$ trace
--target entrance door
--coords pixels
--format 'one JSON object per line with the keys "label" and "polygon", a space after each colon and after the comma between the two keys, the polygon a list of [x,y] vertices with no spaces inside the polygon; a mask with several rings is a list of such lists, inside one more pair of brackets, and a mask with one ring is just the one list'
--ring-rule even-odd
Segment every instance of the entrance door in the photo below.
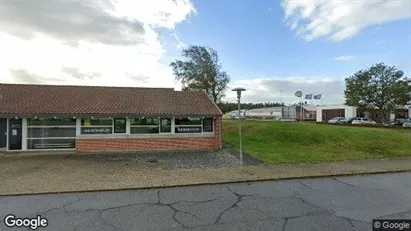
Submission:
{"label": "entrance door", "polygon": [[3,149],[5,149],[7,145],[7,119],[3,118],[0,118],[0,150]]}
{"label": "entrance door", "polygon": [[20,119],[9,119],[9,150],[21,150],[22,144],[22,120]]}

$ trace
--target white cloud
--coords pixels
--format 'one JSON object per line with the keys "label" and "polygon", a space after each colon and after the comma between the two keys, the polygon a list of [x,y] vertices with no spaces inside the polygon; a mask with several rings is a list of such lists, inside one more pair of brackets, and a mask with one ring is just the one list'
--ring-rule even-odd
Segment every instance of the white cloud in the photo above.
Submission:
{"label": "white cloud", "polygon": [[195,12],[194,6],[188,0],[128,1],[118,1],[102,0],[95,3],[88,1],[62,1],[58,2],[38,1],[34,4],[30,1],[0,1],[0,15],[2,15],[0,38],[0,72],[3,82],[18,83],[67,84],[129,86],[164,87],[172,87],[179,88],[180,84],[176,83],[168,64],[161,64],[165,51],[155,28],[161,27],[173,31],[176,25],[184,20]]}
{"label": "white cloud", "polygon": [[[344,103],[344,89],[345,87],[344,80],[340,78],[318,77],[287,77],[283,78],[277,77],[260,78],[237,80],[230,83],[225,101],[236,102],[236,93],[231,91],[232,88],[239,87],[245,87],[247,91],[243,92],[241,101],[246,103],[251,102],[281,102],[281,90],[282,92],[282,101],[286,104],[293,104],[299,102],[299,98],[294,97],[295,92],[299,90],[303,91],[306,94],[323,94],[324,98],[324,103],[329,104],[340,104]],[[314,101],[314,103],[321,103],[318,101]]]}
{"label": "white cloud", "polygon": [[339,56],[334,58],[333,59],[333,60],[340,61],[352,61],[358,58],[355,56]]}
{"label": "white cloud", "polygon": [[171,34],[176,41],[176,48],[178,49],[182,49],[186,47],[187,45],[183,42],[181,40],[177,35],[175,31],[174,33]]}
{"label": "white cloud", "polygon": [[306,40],[309,41],[325,37],[335,42],[340,41],[354,37],[362,30],[368,27],[410,18],[411,16],[411,1],[409,0],[316,0],[282,0],[281,5],[284,11],[286,22],[297,35],[302,37]]}

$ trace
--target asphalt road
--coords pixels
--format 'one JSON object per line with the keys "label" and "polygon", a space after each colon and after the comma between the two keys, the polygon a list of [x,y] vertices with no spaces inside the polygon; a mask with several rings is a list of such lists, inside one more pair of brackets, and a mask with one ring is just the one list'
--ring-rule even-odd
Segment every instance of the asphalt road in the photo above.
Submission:
{"label": "asphalt road", "polygon": [[32,218],[38,215],[48,220],[48,226],[37,230],[182,230],[186,229],[199,230],[336,230],[372,230],[371,221],[376,218],[411,218],[411,173],[392,174],[300,180],[292,180],[203,186],[106,192],[62,194],[23,196],[0,197],[0,230],[29,230],[28,228],[20,229],[10,229],[5,227],[4,219],[9,213],[21,218]]}

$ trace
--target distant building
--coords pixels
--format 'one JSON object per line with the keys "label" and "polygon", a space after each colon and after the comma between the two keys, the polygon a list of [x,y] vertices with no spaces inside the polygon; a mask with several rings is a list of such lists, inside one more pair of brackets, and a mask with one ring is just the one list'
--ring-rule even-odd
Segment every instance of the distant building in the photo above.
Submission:
{"label": "distant building", "polygon": [[[238,118],[238,110],[234,110],[234,111],[227,112],[226,115],[228,115],[230,117],[235,117],[237,116]],[[242,109],[244,110],[240,110],[240,117],[243,118],[246,116],[247,109]]]}
{"label": "distant building", "polygon": [[349,106],[343,105],[328,105],[324,106],[317,106],[316,113],[316,121],[319,122],[327,121],[333,118],[338,117],[353,117],[357,116],[357,109],[358,108]]}
{"label": "distant building", "polygon": [[[301,107],[299,106],[285,106],[281,107],[277,107],[261,108],[250,109],[245,111],[245,116],[248,118],[259,118],[272,119],[291,120],[295,120],[301,118]],[[303,113],[304,119],[310,120],[311,119],[315,120],[316,110],[316,106],[312,105],[304,105],[303,108]]]}
{"label": "distant building", "polygon": [[[373,113],[366,110],[361,110],[351,106],[343,105],[327,105],[325,106],[318,106],[317,109],[316,121],[318,122],[327,121],[335,117],[343,117],[347,118],[352,117],[366,117],[378,122],[381,122],[383,118],[379,118],[378,113]],[[409,105],[394,110],[390,115],[388,119],[401,118],[410,118],[411,112],[411,106]]]}
{"label": "distant building", "polygon": [[272,107],[270,108],[263,108],[251,109],[246,112],[246,117],[261,117],[270,118],[274,118],[278,119],[281,118],[281,107]]}
{"label": "distant building", "polygon": [[303,105],[302,109],[303,107],[302,114],[303,112],[303,117],[301,115],[301,106],[296,106],[296,114],[298,119],[303,118],[304,121],[305,120],[315,120],[316,118],[317,110],[317,106],[313,105]]}

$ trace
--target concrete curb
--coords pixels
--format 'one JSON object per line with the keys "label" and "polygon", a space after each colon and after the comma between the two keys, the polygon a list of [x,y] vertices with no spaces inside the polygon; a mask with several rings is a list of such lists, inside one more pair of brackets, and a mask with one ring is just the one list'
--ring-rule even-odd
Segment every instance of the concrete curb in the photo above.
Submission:
{"label": "concrete curb", "polygon": [[1,197],[20,196],[36,195],[55,194],[80,193],[103,192],[109,192],[127,190],[149,189],[172,188],[178,187],[201,186],[214,185],[227,184],[238,183],[259,182],[268,181],[291,180],[303,179],[322,178],[334,177],[355,176],[363,175],[382,174],[398,173],[407,172],[411,172],[411,168],[409,169],[392,170],[380,171],[371,171],[357,172],[334,174],[322,174],[314,175],[298,176],[280,177],[264,178],[260,179],[238,180],[231,180],[215,182],[190,183],[184,184],[161,185],[134,187],[115,188],[105,189],[77,190],[69,191],[54,191],[34,193],[27,193],[5,194],[0,194]]}

